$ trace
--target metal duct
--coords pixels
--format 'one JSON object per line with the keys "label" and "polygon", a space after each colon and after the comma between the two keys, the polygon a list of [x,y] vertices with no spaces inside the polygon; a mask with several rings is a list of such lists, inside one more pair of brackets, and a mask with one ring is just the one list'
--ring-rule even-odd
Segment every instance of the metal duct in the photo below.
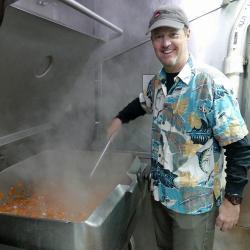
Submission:
{"label": "metal duct", "polygon": [[233,86],[234,92],[238,98],[241,104],[242,86],[240,83],[240,74],[244,72],[244,68],[243,67],[245,63],[245,48],[247,28],[248,28],[250,21],[250,0],[243,0],[241,4],[241,8],[239,14],[233,27],[231,33],[228,50],[228,54],[226,58],[225,57],[224,70],[225,74],[233,81]]}

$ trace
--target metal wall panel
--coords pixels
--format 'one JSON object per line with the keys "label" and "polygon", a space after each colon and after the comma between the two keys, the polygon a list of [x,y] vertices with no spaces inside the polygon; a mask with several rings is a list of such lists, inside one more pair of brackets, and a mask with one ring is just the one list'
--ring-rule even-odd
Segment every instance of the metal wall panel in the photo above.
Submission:
{"label": "metal wall panel", "polygon": [[[50,122],[58,122],[67,111],[72,116],[71,112],[75,106],[78,106],[78,110],[74,111],[76,113],[74,117],[81,116],[86,127],[81,123],[81,131],[87,130],[94,125],[94,104],[93,99],[95,94],[95,90],[93,84],[89,84],[89,80],[91,73],[85,75],[84,66],[88,61],[91,53],[94,49],[102,44],[100,40],[74,31],[46,20],[11,7],[9,7],[6,12],[5,18],[0,30],[0,73],[1,77],[0,88],[0,111],[1,115],[0,136],[3,136],[24,129]],[[47,73],[43,71],[51,64]],[[73,116],[69,118],[73,121]]]}

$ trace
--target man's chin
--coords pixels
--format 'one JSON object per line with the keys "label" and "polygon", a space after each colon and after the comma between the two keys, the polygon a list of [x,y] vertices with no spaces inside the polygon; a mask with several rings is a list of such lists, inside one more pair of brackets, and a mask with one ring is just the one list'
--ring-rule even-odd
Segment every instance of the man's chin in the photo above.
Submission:
{"label": "man's chin", "polygon": [[170,60],[166,61],[163,61],[162,63],[165,68],[174,68],[175,67],[177,63],[176,60]]}

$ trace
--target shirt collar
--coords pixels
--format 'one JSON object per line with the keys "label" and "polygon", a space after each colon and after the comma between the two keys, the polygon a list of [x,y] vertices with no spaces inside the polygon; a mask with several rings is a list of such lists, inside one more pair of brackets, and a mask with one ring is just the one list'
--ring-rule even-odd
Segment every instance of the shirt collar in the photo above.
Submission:
{"label": "shirt collar", "polygon": [[[177,77],[181,79],[184,83],[188,85],[194,73],[193,64],[194,66],[194,58],[193,60],[192,56],[189,56],[188,60],[182,69],[179,73],[175,78],[176,79]],[[166,89],[165,84],[162,83],[162,82],[167,79],[166,74],[167,74],[163,67],[159,73],[158,72],[157,79],[159,79],[161,82],[161,87],[165,87]]]}
{"label": "shirt collar", "polygon": [[186,84],[188,85],[191,80],[192,76],[193,78],[194,72],[194,66],[193,68],[194,62],[194,58],[193,60],[192,56],[189,56],[187,63],[185,64],[183,68],[177,76],[179,78]]}

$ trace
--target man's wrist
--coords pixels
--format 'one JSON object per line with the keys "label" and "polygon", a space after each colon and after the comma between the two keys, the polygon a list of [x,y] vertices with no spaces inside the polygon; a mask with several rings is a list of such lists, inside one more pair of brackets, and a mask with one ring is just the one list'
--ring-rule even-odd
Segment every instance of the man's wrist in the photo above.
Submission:
{"label": "man's wrist", "polygon": [[242,198],[239,194],[225,193],[225,197],[231,204],[236,205],[240,205],[242,202]]}

